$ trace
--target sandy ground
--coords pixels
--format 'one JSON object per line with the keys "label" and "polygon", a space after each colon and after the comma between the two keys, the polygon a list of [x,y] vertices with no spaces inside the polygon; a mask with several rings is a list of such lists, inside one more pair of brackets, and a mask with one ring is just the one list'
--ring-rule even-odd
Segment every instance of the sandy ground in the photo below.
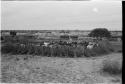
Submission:
{"label": "sandy ground", "polygon": [[102,62],[106,59],[111,59],[122,60],[122,54],[120,53],[114,53],[112,54],[99,57],[85,58],[68,58],[50,57],[46,57],[34,56],[34,57],[26,55],[30,58],[26,59],[25,57],[27,56],[23,55],[2,55],[1,65],[2,73],[2,82],[15,83],[46,83],[44,82],[51,83],[78,83],[93,84],[97,83],[114,84],[121,84],[121,77],[117,76],[115,77],[114,75],[113,77],[109,75],[103,75],[100,73],[100,69],[102,66]]}

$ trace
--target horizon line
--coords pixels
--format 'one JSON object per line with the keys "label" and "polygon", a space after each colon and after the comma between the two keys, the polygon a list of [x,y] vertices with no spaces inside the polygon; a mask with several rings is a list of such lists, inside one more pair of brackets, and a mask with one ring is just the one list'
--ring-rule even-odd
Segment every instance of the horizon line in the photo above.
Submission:
{"label": "horizon line", "polygon": [[[81,30],[77,29],[79,30],[75,29],[77,30],[73,29],[75,30],[70,30],[68,29],[69,30],[64,29],[56,30],[28,30],[30,29],[26,30],[22,29],[23,30],[13,30],[15,29],[8,30],[10,29],[6,30],[1,29],[0,31],[92,31],[94,29],[90,30]],[[121,30],[107,30],[110,31],[123,31]]]}

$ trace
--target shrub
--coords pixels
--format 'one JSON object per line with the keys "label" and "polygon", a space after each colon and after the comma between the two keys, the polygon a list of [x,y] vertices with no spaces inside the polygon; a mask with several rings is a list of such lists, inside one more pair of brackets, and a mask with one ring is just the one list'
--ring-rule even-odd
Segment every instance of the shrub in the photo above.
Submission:
{"label": "shrub", "polygon": [[118,62],[120,61],[112,60],[106,60],[103,62],[103,66],[102,69],[103,73],[107,73],[111,75],[120,75],[122,72],[122,63]]}
{"label": "shrub", "polygon": [[119,50],[116,52],[121,53],[122,53],[122,50]]}
{"label": "shrub", "polygon": [[111,44],[107,41],[99,41],[98,44],[98,46],[93,48],[94,49],[85,49],[84,52],[84,56],[88,57],[93,56],[97,56],[101,55],[108,54],[114,51],[114,50]]}
{"label": "shrub", "polygon": [[16,36],[16,33],[18,32],[14,31],[10,31],[10,35],[12,36]]}
{"label": "shrub", "polygon": [[84,47],[81,47],[79,46],[75,48],[74,51],[74,56],[79,57],[85,56],[84,55]]}
{"label": "shrub", "polygon": [[31,55],[34,54],[35,50],[34,46],[30,45],[29,48],[28,52],[26,53]]}
{"label": "shrub", "polygon": [[11,53],[13,51],[14,47],[11,43],[9,43],[1,47],[1,52],[4,53]]}
{"label": "shrub", "polygon": [[94,52],[92,48],[92,50],[90,49],[85,49],[84,52],[84,56],[87,57],[91,57],[96,56],[95,52]]}
{"label": "shrub", "polygon": [[93,49],[87,49],[83,46],[71,47],[73,46],[65,46],[57,45],[51,48],[52,47],[39,46],[31,45],[30,43],[26,43],[24,44],[26,45],[22,46],[18,43],[19,44],[8,43],[4,46],[2,46],[2,53],[6,53],[19,54],[28,54],[32,55],[32,54],[36,55],[47,56],[51,56],[66,57],[83,57],[81,56],[90,57],[100,55],[107,54],[111,52],[112,52],[113,48],[112,47],[108,42],[101,41],[100,40],[99,45],[98,47],[94,47]]}

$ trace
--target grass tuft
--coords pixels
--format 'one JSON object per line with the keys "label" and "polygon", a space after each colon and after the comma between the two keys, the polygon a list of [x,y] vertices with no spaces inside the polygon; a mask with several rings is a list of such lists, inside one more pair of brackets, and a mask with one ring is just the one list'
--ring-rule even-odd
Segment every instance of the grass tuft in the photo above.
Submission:
{"label": "grass tuft", "polygon": [[114,60],[106,60],[103,62],[103,66],[102,69],[103,73],[107,73],[111,75],[121,75],[122,73],[122,63],[118,62],[120,61]]}

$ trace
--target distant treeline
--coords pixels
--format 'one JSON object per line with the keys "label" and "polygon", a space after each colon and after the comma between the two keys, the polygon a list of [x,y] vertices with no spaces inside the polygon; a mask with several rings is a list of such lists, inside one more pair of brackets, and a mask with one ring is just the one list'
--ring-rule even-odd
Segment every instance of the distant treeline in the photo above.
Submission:
{"label": "distant treeline", "polygon": [[[13,31],[22,33],[31,32],[33,33],[38,32],[42,32],[40,33],[45,32],[49,32],[47,33],[54,32],[91,32],[91,30],[1,30],[1,32],[8,32]],[[120,30],[118,31],[117,29],[116,31],[114,30],[109,32],[121,32],[122,34],[122,31]]]}

